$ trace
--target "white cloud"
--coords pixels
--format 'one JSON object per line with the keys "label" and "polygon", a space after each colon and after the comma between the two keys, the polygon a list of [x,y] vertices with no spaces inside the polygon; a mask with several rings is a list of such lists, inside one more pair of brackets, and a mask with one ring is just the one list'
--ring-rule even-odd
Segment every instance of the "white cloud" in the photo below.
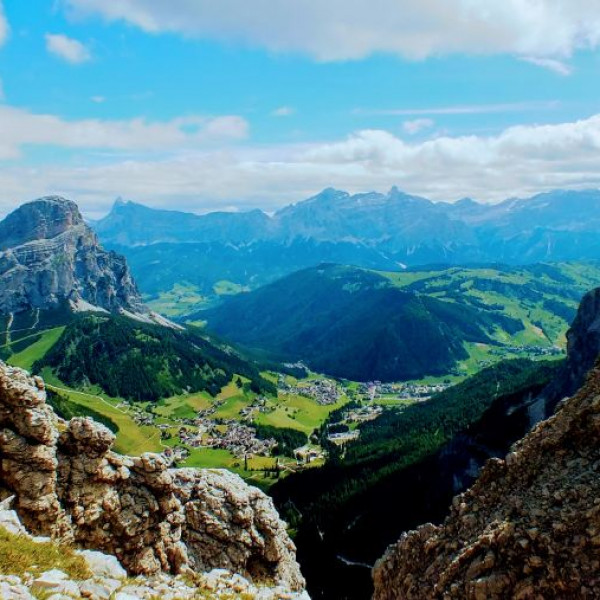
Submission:
{"label": "white cloud", "polygon": [[572,70],[571,66],[564,62],[556,59],[535,57],[522,57],[521,60],[549,70],[563,76],[567,76],[571,74]]}
{"label": "white cloud", "polygon": [[287,106],[281,106],[273,111],[270,115],[277,117],[285,117],[293,115],[296,111],[293,107]]}
{"label": "white cloud", "polygon": [[411,0],[308,0],[297,2],[277,0],[170,0],[121,0],[117,2],[102,0],[62,0],[74,17],[98,14],[110,21],[123,20],[151,33],[176,32],[189,36],[238,41],[264,47],[274,51],[304,52],[321,60],[357,59],[376,52],[389,52],[413,59],[442,54],[460,52],[482,54],[509,53],[521,56],[552,57],[567,57],[577,49],[597,47],[600,42],[600,9],[597,0],[422,0],[418,2]]}
{"label": "white cloud", "polygon": [[4,105],[0,107],[0,159],[20,157],[23,145],[54,146],[66,148],[99,149],[118,151],[168,151],[188,149],[211,143],[243,139],[248,135],[248,123],[240,116],[227,116],[211,117],[191,116],[178,118],[164,122],[150,122],[143,119],[137,119],[117,121],[90,119],[69,121],[53,115],[37,114],[22,109]]}
{"label": "white cloud", "polygon": [[84,44],[74,39],[62,34],[53,34],[47,33],[45,36],[47,51],[63,60],[73,64],[79,64],[91,60],[91,54]]}
{"label": "white cloud", "polygon": [[9,25],[5,15],[2,0],[0,0],[0,46],[4,44],[8,37],[9,31]]}
{"label": "white cloud", "polygon": [[98,104],[103,103],[107,100],[106,99],[104,96],[99,95],[95,95],[90,98],[91,101]]}
{"label": "white cloud", "polygon": [[514,196],[525,196],[549,189],[600,187],[600,118],[599,114],[584,120],[553,125],[511,127],[495,136],[438,137],[423,142],[409,143],[387,131],[375,130],[359,131],[338,142],[268,147],[233,147],[226,151],[206,150],[175,153],[168,157],[114,158],[108,164],[71,166],[7,167],[0,171],[0,213],[9,211],[20,202],[48,193],[62,193],[78,201],[86,213],[97,215],[108,210],[112,198],[119,195],[159,207],[175,207],[188,210],[207,210],[233,206],[242,209],[258,206],[270,210],[306,197],[325,187],[332,186],[354,192],[375,189],[384,190],[395,184],[408,192],[443,200],[453,200],[467,196],[486,201],[495,201]]}
{"label": "white cloud", "polygon": [[420,119],[409,120],[405,121],[402,125],[403,130],[410,135],[415,135],[420,132],[424,130],[429,129],[434,126],[435,122],[431,119],[427,118],[418,118]]}

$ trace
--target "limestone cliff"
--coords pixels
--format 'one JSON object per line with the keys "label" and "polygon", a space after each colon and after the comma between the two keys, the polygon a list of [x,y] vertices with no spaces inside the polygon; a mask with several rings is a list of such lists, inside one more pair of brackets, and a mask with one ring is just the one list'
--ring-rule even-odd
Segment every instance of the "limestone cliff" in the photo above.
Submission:
{"label": "limestone cliff", "polygon": [[39,377],[31,378],[22,370],[8,367],[0,362],[0,497],[15,495],[14,507],[24,525],[32,532],[115,555],[131,574],[180,573],[190,569],[199,573],[221,567],[256,581],[269,580],[290,590],[303,590],[304,582],[295,559],[295,549],[269,498],[259,490],[245,484],[238,476],[222,470],[171,469],[161,456],[149,454],[136,458],[121,457],[110,450],[115,437],[109,430],[89,419],[76,418],[67,423],[58,419],[45,401],[44,383]]}
{"label": "limestone cliff", "polygon": [[43,198],[23,205],[0,222],[0,313],[9,313],[32,309],[52,308],[67,300],[75,308],[94,306],[109,311],[125,310],[136,313],[146,312],[124,257],[102,249],[95,234],[85,223],[75,203],[60,197],[53,196]]}
{"label": "limestone cliff", "polygon": [[591,371],[583,388],[560,407],[556,415],[536,426],[503,460],[493,459],[487,463],[473,487],[464,494],[455,498],[450,514],[441,527],[427,524],[414,531],[403,534],[399,542],[389,548],[374,570],[375,600],[460,599],[488,600],[510,598],[517,600],[545,598],[600,598],[600,457],[600,364]]}

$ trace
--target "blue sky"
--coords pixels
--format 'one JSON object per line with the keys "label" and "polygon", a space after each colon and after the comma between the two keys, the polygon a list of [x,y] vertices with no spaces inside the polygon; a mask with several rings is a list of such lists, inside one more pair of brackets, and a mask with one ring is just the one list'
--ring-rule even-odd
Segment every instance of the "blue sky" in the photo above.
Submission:
{"label": "blue sky", "polygon": [[62,193],[74,198],[91,217],[104,213],[118,194],[151,205],[195,210],[273,208],[301,199],[329,185],[353,191],[387,188],[395,184],[407,191],[450,202],[466,195],[488,202],[556,187],[599,187],[600,111],[600,8],[586,0],[480,0],[429,0],[420,8],[405,0],[357,0],[353,5],[334,0],[301,0],[291,15],[284,0],[226,0],[216,3],[205,0],[123,0],[115,4],[97,0],[2,0],[5,27],[0,27],[0,78],[3,94],[0,110],[0,183],[4,190],[0,213],[41,194]]}

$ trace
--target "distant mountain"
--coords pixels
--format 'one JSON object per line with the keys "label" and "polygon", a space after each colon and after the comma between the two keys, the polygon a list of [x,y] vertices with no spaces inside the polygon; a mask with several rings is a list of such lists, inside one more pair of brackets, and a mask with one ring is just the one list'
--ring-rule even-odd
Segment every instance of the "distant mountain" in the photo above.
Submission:
{"label": "distant mountain", "polygon": [[518,347],[547,348],[564,345],[566,331],[586,290],[600,284],[600,265],[563,264],[520,267],[459,268],[389,273],[374,272],[350,266],[324,265],[300,271],[251,292],[237,295],[210,309],[191,315],[191,319],[204,320],[209,331],[274,359],[289,361],[303,360],[314,370],[354,380],[391,380],[410,379],[456,371],[458,362],[466,361],[463,369],[480,368],[502,356],[519,356]]}
{"label": "distant mountain", "polygon": [[93,224],[95,230],[103,241],[112,245],[133,246],[161,243],[196,242],[210,243],[215,242],[234,244],[243,244],[268,237],[271,220],[266,214],[259,210],[241,213],[233,213],[217,212],[201,216],[189,213],[165,210],[158,210],[118,199],[107,216]]}
{"label": "distant mountain", "polygon": [[127,311],[131,313],[150,313],[143,304],[124,257],[104,250],[100,245],[95,234],[85,223],[75,203],[61,197],[47,197],[23,205],[0,222],[0,314],[17,313],[33,309],[46,309],[55,308],[68,301],[74,310],[89,309],[108,311]]}
{"label": "distant mountain", "polygon": [[130,202],[117,201],[108,216],[93,225],[104,244],[127,255],[143,293],[154,295],[170,291],[175,284],[186,283],[205,296],[217,296],[220,282],[253,288],[299,269],[317,265],[323,262],[335,262],[385,270],[400,270],[405,267],[429,264],[461,264],[499,262],[510,264],[525,264],[537,262],[594,259],[600,257],[600,190],[555,191],[524,199],[510,199],[495,205],[480,204],[470,199],[464,199],[454,204],[434,202],[421,197],[408,195],[393,187],[387,194],[374,192],[352,195],[339,190],[327,189],[313,197],[285,208],[270,216],[258,210],[244,213],[213,213],[201,216],[182,212],[155,210]]}

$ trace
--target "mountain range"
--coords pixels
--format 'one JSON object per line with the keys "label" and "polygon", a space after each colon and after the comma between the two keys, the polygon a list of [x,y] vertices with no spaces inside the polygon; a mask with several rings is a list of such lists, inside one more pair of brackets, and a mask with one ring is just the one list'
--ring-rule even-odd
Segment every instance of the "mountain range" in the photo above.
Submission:
{"label": "mountain range", "polygon": [[[56,393],[79,394],[97,407],[108,406],[127,422],[136,423],[120,406],[123,401],[162,410],[161,402],[199,391],[203,402],[215,398],[239,415],[236,396],[218,398],[227,386],[267,396],[257,412],[278,400],[272,373],[259,373],[259,367],[207,336],[211,330],[279,360],[308,360],[311,366],[344,377],[393,379],[433,373],[446,375],[460,362],[477,361],[477,374],[423,402],[394,406],[356,425],[359,437],[340,446],[330,438],[365,400],[351,400],[325,414],[310,438],[327,452],[325,465],[280,477],[270,493],[293,529],[312,598],[361,598],[370,587],[368,567],[399,534],[424,522],[442,522],[453,493],[464,490],[487,457],[495,457],[471,492],[456,499],[444,526],[428,525],[403,537],[376,566],[376,598],[429,598],[439,592],[451,597],[488,598],[550,596],[559,588],[573,597],[586,588],[598,597],[596,488],[599,372],[593,370],[582,391],[566,404],[557,401],[578,389],[599,354],[600,291],[586,294],[568,335],[569,354],[566,361],[509,360],[482,370],[483,346],[492,354],[535,343],[544,351],[563,341],[581,295],[599,279],[597,263],[572,263],[418,268],[396,260],[403,254],[425,256],[446,235],[458,248],[503,248],[517,263],[542,250],[554,258],[569,252],[590,259],[597,239],[596,192],[558,193],[486,208],[469,200],[443,207],[391,190],[391,194],[353,196],[335,191],[272,215],[193,217],[210,242],[161,242],[136,245],[132,251],[169,247],[177,263],[198,270],[178,248],[196,248],[217,269],[220,248],[244,249],[248,257],[262,243],[280,258],[283,248],[295,248],[298,264],[307,259],[301,248],[313,248],[312,261],[326,248],[394,262],[394,269],[318,263],[190,316],[207,322],[207,329],[173,325],[146,308],[124,257],[105,250],[70,200],[47,197],[20,207],[0,224],[0,359],[27,352]],[[280,521],[263,504],[257,512],[265,522],[255,523],[245,491],[215,482],[230,475],[168,470],[164,459],[147,454],[130,460],[107,452],[115,437],[106,429],[80,417],[59,423],[44,402],[43,382],[0,364],[0,397],[5,428],[0,440],[1,496],[14,495],[23,523],[37,533],[65,532],[69,540],[115,553],[133,574],[175,569],[184,564],[237,567],[300,591],[303,586],[287,536],[277,535],[284,551],[276,555],[264,527]],[[559,405],[557,416],[539,427],[502,461],[511,444]],[[133,497],[140,527],[124,527],[131,514],[118,508]],[[201,495],[203,506],[189,505],[191,490],[203,495],[215,485],[219,500]],[[221,519],[223,497],[235,513],[235,530]],[[239,290],[259,283],[221,280],[219,289]],[[253,241],[246,217],[265,229],[263,241]],[[208,549],[193,542],[207,539],[216,522],[219,541]],[[94,514],[97,524],[71,518],[71,514]],[[165,217],[165,231],[179,226]],[[418,211],[427,204],[433,212],[427,217]],[[280,272],[291,267],[281,259]],[[361,569],[358,579],[348,572]]]}
{"label": "mountain range", "polygon": [[314,197],[282,209],[271,216],[258,210],[238,213],[212,213],[204,215],[152,209],[132,202],[117,201],[108,216],[91,224],[105,245],[126,254],[143,293],[156,296],[184,282],[209,299],[219,292],[220,282],[253,288],[300,269],[329,262],[386,270],[398,270],[415,265],[489,263],[526,264],[535,262],[591,259],[600,256],[600,190],[568,191],[558,190],[523,199],[510,199],[495,205],[481,204],[467,198],[453,204],[433,201],[392,189],[386,194],[375,192],[353,194],[328,188]]}

